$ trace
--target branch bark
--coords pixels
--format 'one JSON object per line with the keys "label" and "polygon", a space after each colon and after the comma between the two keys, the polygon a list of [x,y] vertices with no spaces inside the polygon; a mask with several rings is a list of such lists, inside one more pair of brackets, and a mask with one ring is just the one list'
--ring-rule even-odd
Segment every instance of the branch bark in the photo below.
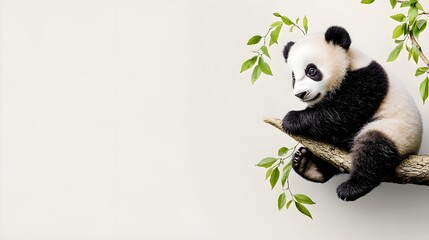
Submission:
{"label": "branch bark", "polygon": [[410,32],[410,38],[412,42],[412,43],[419,51],[419,56],[422,61],[429,67],[429,61],[428,59],[423,52],[421,47],[417,40],[413,34],[414,33]]}
{"label": "branch bark", "polygon": [[[425,185],[429,186],[429,155],[412,155],[406,159],[396,168],[394,172],[385,178],[384,182],[391,182],[403,184],[412,184]],[[295,135],[288,135],[304,146],[317,156],[329,163],[344,173],[349,173],[351,168],[351,160],[347,152],[335,146],[317,140]],[[264,121],[285,133],[283,129],[282,130],[281,120],[276,118],[266,118]]]}

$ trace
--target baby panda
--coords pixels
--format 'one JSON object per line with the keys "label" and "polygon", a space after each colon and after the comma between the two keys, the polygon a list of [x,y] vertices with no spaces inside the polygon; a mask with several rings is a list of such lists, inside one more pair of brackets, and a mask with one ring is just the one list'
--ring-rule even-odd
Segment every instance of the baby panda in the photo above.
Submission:
{"label": "baby panda", "polygon": [[[348,151],[352,160],[352,166],[349,180],[339,185],[336,193],[341,200],[353,201],[363,196],[379,185],[383,179],[388,173],[393,171],[398,164],[409,155],[418,153],[422,137],[422,120],[416,105],[410,95],[403,86],[384,70],[382,66],[355,48],[351,47],[351,39],[348,32],[342,27],[332,26],[323,34],[308,35],[296,42],[289,42],[284,48],[283,54],[286,62],[292,70],[293,94],[308,105],[303,111],[291,111],[282,119],[282,127],[287,133],[309,137],[332,144]],[[294,170],[303,177],[313,182],[325,182],[340,172],[335,168],[317,157],[305,148],[300,148],[292,157]]]}

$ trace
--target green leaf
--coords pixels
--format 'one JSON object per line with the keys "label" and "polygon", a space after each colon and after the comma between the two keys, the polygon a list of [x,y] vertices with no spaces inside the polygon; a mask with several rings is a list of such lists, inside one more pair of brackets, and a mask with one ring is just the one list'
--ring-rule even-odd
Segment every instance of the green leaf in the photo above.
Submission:
{"label": "green leaf", "polygon": [[416,24],[417,28],[421,31],[419,32],[423,31],[427,24],[427,20],[425,19],[421,19],[417,21]]}
{"label": "green leaf", "polygon": [[397,14],[390,16],[393,20],[395,20],[399,22],[404,22],[406,18],[406,17],[405,15],[400,13],[401,14]]}
{"label": "green leaf", "polygon": [[270,67],[268,63],[264,62],[262,62],[259,66],[262,72],[266,74],[271,76],[273,75]]}
{"label": "green leaf", "polygon": [[268,51],[268,49],[265,45],[261,47],[261,49],[262,53],[268,57],[269,59],[270,57],[270,55]]}
{"label": "green leaf", "polygon": [[409,1],[404,1],[406,2],[402,2],[400,6],[402,8],[407,7],[411,5]]}
{"label": "green leaf", "polygon": [[276,12],[272,14],[277,17],[281,17],[281,14],[280,14]]}
{"label": "green leaf", "polygon": [[285,16],[281,16],[281,18],[284,24],[285,24],[289,26],[294,24],[289,18]]}
{"label": "green leaf", "polygon": [[284,186],[292,168],[292,162],[290,161],[289,160],[288,164],[286,164],[283,168],[282,173],[281,184],[282,182],[282,187],[284,187]]}
{"label": "green leaf", "polygon": [[422,98],[424,104],[427,98],[428,98],[429,92],[429,79],[427,76],[426,79],[420,84],[420,88],[419,88],[421,96]]}
{"label": "green leaf", "polygon": [[390,54],[387,60],[389,62],[395,61],[399,55],[403,48],[403,42],[402,42],[398,44],[395,48]]}
{"label": "green leaf", "polygon": [[420,32],[423,32],[425,29],[427,25],[427,21],[423,22],[425,23],[420,27]]}
{"label": "green leaf", "polygon": [[305,206],[300,203],[296,202],[295,203],[296,207],[300,212],[309,217],[312,219],[311,213],[309,211]]}
{"label": "green leaf", "polygon": [[417,47],[412,47],[412,54],[413,60],[416,62],[414,63],[418,63],[420,51],[419,50]]}
{"label": "green leaf", "polygon": [[413,22],[416,18],[418,15],[418,9],[415,7],[411,6],[408,12],[409,22]]}
{"label": "green leaf", "polygon": [[316,203],[314,202],[307,196],[303,194],[295,194],[294,197],[297,202],[304,204],[309,204],[311,205]]}
{"label": "green leaf", "polygon": [[278,151],[278,156],[282,157],[282,156],[286,155],[289,149],[286,147],[281,147]]}
{"label": "green leaf", "polygon": [[419,10],[424,11],[423,7],[422,6],[418,1],[415,6],[419,9]]}
{"label": "green leaf", "polygon": [[240,73],[241,73],[249,69],[255,64],[257,60],[257,56],[255,56],[249,59],[244,62],[243,63],[241,67]]}
{"label": "green leaf", "polygon": [[262,36],[258,35],[256,35],[252,37],[248,40],[247,45],[253,45],[259,43],[262,38]]}
{"label": "green leaf", "polygon": [[290,200],[286,205],[287,210],[288,209],[290,205],[293,201],[294,200]]}
{"label": "green leaf", "polygon": [[275,168],[272,173],[270,179],[271,188],[273,189],[277,183],[280,175],[280,172],[278,168]]}
{"label": "green leaf", "polygon": [[415,75],[415,76],[419,76],[429,71],[429,67],[421,67],[417,69]]}
{"label": "green leaf", "polygon": [[271,167],[273,168],[269,168],[266,173],[265,180],[267,180],[271,175],[275,167]]}
{"label": "green leaf", "polygon": [[270,42],[270,46],[272,45],[271,42],[272,41],[274,43],[278,43],[278,39],[281,29],[283,25],[281,25],[277,26],[272,32],[271,30],[270,36],[271,38]]}
{"label": "green leaf", "polygon": [[403,23],[402,27],[403,25],[403,28],[404,35],[407,35],[409,31],[407,22]]}
{"label": "green leaf", "polygon": [[407,50],[409,53],[407,59],[409,62],[411,58],[413,53],[413,49],[411,47],[409,50],[407,46]]}
{"label": "green leaf", "polygon": [[306,16],[304,16],[303,23],[304,28],[306,35],[308,31],[308,20]]}
{"label": "green leaf", "polygon": [[269,26],[272,27],[276,27],[283,24],[283,22],[282,21],[278,21],[273,23]]}
{"label": "green leaf", "polygon": [[300,18],[297,18],[295,21],[296,25],[297,23],[298,25]]}
{"label": "green leaf", "polygon": [[286,202],[286,196],[284,192],[280,194],[278,198],[278,209],[279,211],[285,206]]}
{"label": "green leaf", "polygon": [[258,64],[262,72],[268,75],[271,75],[272,77],[272,72],[270,67],[269,64],[268,64],[263,60],[262,55],[259,59],[259,63]]}
{"label": "green leaf", "polygon": [[392,7],[392,9],[394,9],[397,3],[397,0],[390,0],[390,3]]}
{"label": "green leaf", "polygon": [[290,27],[289,32],[293,32],[293,30],[295,26],[294,25]]}
{"label": "green leaf", "polygon": [[253,85],[260,76],[262,72],[261,71],[260,67],[257,65],[256,65],[252,73],[251,80],[251,81]]}
{"label": "green leaf", "polygon": [[257,164],[256,165],[256,166],[261,167],[268,168],[272,166],[278,159],[273,157],[267,157],[263,159]]}
{"label": "green leaf", "polygon": [[364,4],[370,4],[374,2],[376,0],[362,0],[361,3]]}
{"label": "green leaf", "polygon": [[399,37],[404,33],[403,26],[404,25],[398,25],[394,30],[392,36],[393,39],[395,39]]}
{"label": "green leaf", "polygon": [[417,24],[414,24],[412,28],[413,35],[414,35],[416,39],[419,38],[420,32],[419,28],[418,28]]}

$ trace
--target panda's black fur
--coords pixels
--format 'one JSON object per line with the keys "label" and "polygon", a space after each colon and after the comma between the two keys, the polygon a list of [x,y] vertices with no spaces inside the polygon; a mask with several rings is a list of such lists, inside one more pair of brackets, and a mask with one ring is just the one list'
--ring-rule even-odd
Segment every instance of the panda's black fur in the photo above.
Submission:
{"label": "panda's black fur", "polygon": [[[385,98],[389,90],[389,84],[388,77],[382,66],[373,60],[368,66],[354,70],[347,70],[340,86],[336,89],[327,93],[323,100],[300,111],[290,111],[283,119],[282,126],[285,131],[291,134],[306,136],[333,144],[350,152],[352,159],[352,168],[350,179],[340,185],[337,189],[338,197],[344,200],[352,201],[366,194],[379,185],[383,178],[397,166],[404,157],[399,152],[395,143],[381,132],[376,130],[372,130],[361,136],[357,137],[360,130],[367,124],[375,120],[374,116]],[[311,181],[324,182],[340,172],[333,167],[315,156],[305,148],[301,148],[293,155],[293,166],[296,172]],[[338,27],[331,27],[326,31],[325,36],[326,41],[339,46],[348,52],[351,42],[350,36],[344,28]],[[290,50],[294,45],[292,41],[285,46],[283,53],[287,63]],[[308,177],[309,171],[313,171],[313,177]]]}
{"label": "panda's black fur", "polygon": [[292,111],[287,114],[283,121],[283,126],[286,131],[292,134],[304,135],[328,142],[350,151],[353,138],[363,125],[369,122],[381,103],[387,92],[388,84],[386,75],[382,67],[377,62],[372,62],[368,67],[348,72],[339,89],[334,92],[329,93],[325,100],[313,106],[302,111]]}

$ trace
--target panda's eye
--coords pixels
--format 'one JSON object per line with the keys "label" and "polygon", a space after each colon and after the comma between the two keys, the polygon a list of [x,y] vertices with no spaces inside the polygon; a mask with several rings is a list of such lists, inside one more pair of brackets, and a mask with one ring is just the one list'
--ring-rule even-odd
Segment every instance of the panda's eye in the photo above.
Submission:
{"label": "panda's eye", "polygon": [[307,74],[310,76],[315,76],[317,73],[317,69],[313,67],[312,67],[308,69]]}
{"label": "panda's eye", "polygon": [[317,67],[315,64],[311,63],[309,64],[308,64],[305,70],[305,72],[306,76],[310,78],[315,81],[321,81],[323,78],[323,76],[321,72]]}

